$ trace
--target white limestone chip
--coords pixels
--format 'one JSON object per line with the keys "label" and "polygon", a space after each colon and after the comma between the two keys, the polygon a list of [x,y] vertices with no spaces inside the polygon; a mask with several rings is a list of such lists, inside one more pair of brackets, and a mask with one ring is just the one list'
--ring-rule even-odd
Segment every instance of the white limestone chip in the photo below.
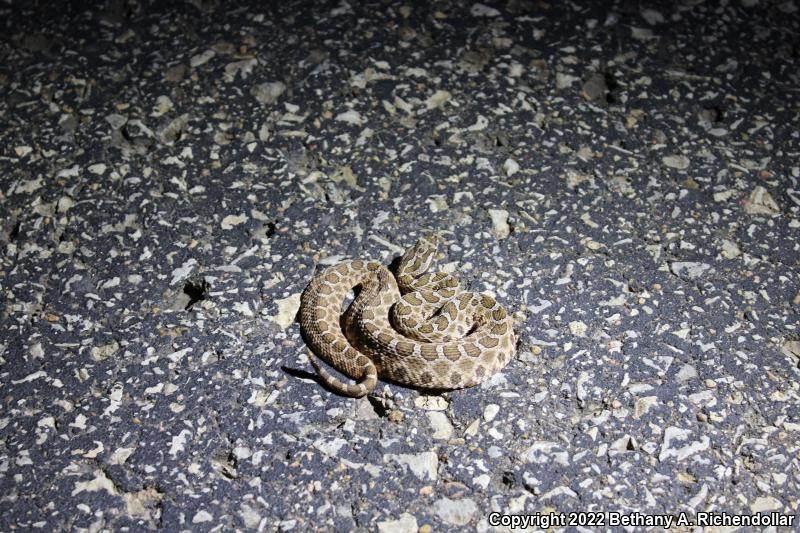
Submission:
{"label": "white limestone chip", "polygon": [[285,298],[274,300],[278,307],[278,313],[275,315],[268,318],[276,323],[284,331],[294,320],[300,306],[300,299],[301,293],[295,293]]}
{"label": "white limestone chip", "polygon": [[179,267],[172,271],[172,279],[169,285],[173,285],[182,280],[186,278],[190,275],[197,263],[196,259],[191,258],[186,261]]}
{"label": "white limestone chip", "polygon": [[722,244],[721,250],[722,256],[728,259],[733,259],[741,255],[741,251],[738,245],[734,241],[727,239],[723,239]]}
{"label": "white limestone chip", "polygon": [[280,96],[286,91],[286,85],[278,80],[273,82],[269,82],[258,84],[252,88],[251,93],[259,103],[267,105],[271,104],[277,101]]}
{"label": "white limestone chip", "polygon": [[662,158],[662,162],[665,166],[676,169],[680,170],[684,170],[689,168],[690,164],[690,160],[686,156],[682,155],[671,155]]}
{"label": "white limestone chip", "polygon": [[580,321],[571,321],[569,325],[570,332],[574,335],[580,337],[585,337],[588,327],[584,322]]}
{"label": "white limestone chip", "polygon": [[763,513],[773,511],[778,511],[784,508],[781,501],[771,496],[757,497],[750,505],[751,512],[756,513]]}
{"label": "white limestone chip", "polygon": [[193,69],[208,62],[212,58],[217,54],[211,49],[209,49],[201,53],[193,56],[192,56],[190,60],[190,65]]}
{"label": "white limestone chip", "polygon": [[690,457],[694,456],[700,452],[709,449],[710,445],[710,438],[704,434],[699,441],[692,442],[681,448],[677,448],[673,446],[675,441],[686,441],[691,434],[691,430],[670,426],[664,430],[664,436],[658,460],[663,461],[674,456],[678,462]]}
{"label": "white limestone chip", "polygon": [[31,180],[27,180],[19,182],[14,189],[14,194],[27,193],[31,193],[39,189],[43,186],[43,181],[41,177],[36,178]]}
{"label": "white limestone chip", "polygon": [[492,224],[492,234],[498,239],[504,239],[508,237],[510,233],[510,227],[508,223],[509,211],[502,209],[488,209]]}
{"label": "white limestone chip", "polygon": [[430,110],[438,108],[444,105],[451,97],[451,92],[444,90],[438,90],[425,101],[426,109]]}
{"label": "white limestone chip", "polygon": [[252,530],[257,529],[262,519],[262,517],[254,507],[252,507],[246,503],[242,503],[240,507],[239,516],[241,517],[244,524],[246,528]]}
{"label": "white limestone chip", "polygon": [[713,272],[713,269],[710,264],[699,262],[673,262],[669,264],[670,270],[673,274],[681,278],[690,279],[697,279],[708,273]]}
{"label": "white limestone chip", "polygon": [[82,482],[80,481],[76,483],[70,496],[74,496],[83,492],[93,492],[104,491],[111,495],[117,495],[118,492],[111,479],[108,478],[105,473],[100,470],[95,470],[95,476],[92,480]]}
{"label": "white limestone chip", "polygon": [[377,522],[378,531],[381,533],[417,533],[418,529],[417,519],[412,515],[408,513],[402,513],[397,520]]}
{"label": "white limestone chip", "polygon": [[449,404],[446,399],[440,396],[432,396],[420,395],[415,398],[414,401],[415,406],[422,409],[430,411],[442,411],[447,409]]}
{"label": "white limestone chip", "polygon": [[649,8],[642,10],[641,15],[646,22],[651,25],[655,25],[664,22],[665,20],[664,16],[658,11],[654,9]]}
{"label": "white limestone chip", "polygon": [[338,455],[340,449],[347,444],[346,440],[339,438],[333,438],[332,440],[328,440],[321,438],[312,443],[314,447],[323,453],[328,456],[334,457]]}
{"label": "white limestone chip", "polygon": [[644,396],[636,400],[634,407],[634,418],[638,419],[649,411],[652,407],[658,403],[658,396]]}
{"label": "white limestone chip", "polygon": [[496,404],[489,404],[484,408],[483,417],[486,422],[491,422],[496,416],[499,412],[500,406]]}
{"label": "white limestone chip", "polygon": [[432,438],[439,440],[445,440],[453,436],[454,429],[447,416],[444,412],[438,411],[430,411],[426,413],[433,431]]}
{"label": "white limestone chip", "polygon": [[505,160],[503,165],[503,169],[507,177],[511,177],[520,170],[520,165],[513,159],[509,158]]}
{"label": "white limestone chip", "polygon": [[408,466],[413,474],[420,479],[434,481],[438,478],[438,457],[436,453],[432,452],[424,452],[417,454],[384,454],[383,458],[384,462],[396,462],[400,464]]}
{"label": "white limestone chip", "polygon": [[367,121],[358,111],[351,109],[347,111],[339,114],[335,118],[336,121],[344,122],[353,125],[359,126],[365,124]]}
{"label": "white limestone chip", "polygon": [[93,360],[97,361],[101,361],[117,353],[119,349],[119,345],[117,341],[112,341],[111,343],[99,346],[92,347],[91,352],[91,356]]}
{"label": "white limestone chip", "polygon": [[229,230],[247,221],[248,220],[248,216],[244,214],[238,215],[229,215],[223,218],[221,225],[222,229]]}
{"label": "white limestone chip", "polygon": [[106,164],[101,163],[97,163],[97,164],[90,165],[87,170],[91,173],[97,175],[102,175],[106,172],[107,168]]}
{"label": "white limestone chip", "polygon": [[474,3],[470,10],[470,15],[477,17],[496,17],[500,15],[500,11],[494,8],[485,5],[481,3]]}
{"label": "white limestone chip", "polygon": [[213,516],[208,512],[204,510],[200,510],[193,516],[192,521],[193,524],[209,522],[213,521]]}
{"label": "white limestone chip", "polygon": [[436,501],[433,505],[434,511],[439,518],[446,523],[461,526],[468,524],[473,516],[477,511],[477,507],[474,501],[468,498],[457,500],[453,500],[445,497]]}
{"label": "white limestone chip", "polygon": [[779,206],[764,187],[760,186],[756,186],[748,197],[743,202],[743,207],[748,214],[775,216],[780,215],[781,211]]}
{"label": "white limestone chip", "polygon": [[177,435],[172,437],[171,440],[169,454],[172,455],[173,459],[181,452],[185,450],[185,446],[187,441],[187,438],[191,436],[192,432],[188,429],[184,429]]}
{"label": "white limestone chip", "polygon": [[575,82],[581,79],[578,77],[559,72],[556,75],[556,87],[559,89],[564,89],[569,87]]}

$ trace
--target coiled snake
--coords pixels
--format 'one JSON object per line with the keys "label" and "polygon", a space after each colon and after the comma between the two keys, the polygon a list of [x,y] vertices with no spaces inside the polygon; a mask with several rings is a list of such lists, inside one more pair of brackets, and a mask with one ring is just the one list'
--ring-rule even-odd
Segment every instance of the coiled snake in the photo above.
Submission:
{"label": "coiled snake", "polygon": [[[357,260],[346,261],[322,270],[310,283],[301,296],[300,324],[307,343],[314,353],[357,383],[347,384],[330,374],[311,353],[309,359],[325,384],[335,392],[354,397],[366,395],[373,390],[379,377],[404,385],[426,389],[453,389],[473,386],[485,380],[505,366],[514,354],[516,341],[511,318],[502,305],[490,296],[461,290],[457,278],[445,273],[427,273],[437,251],[437,237],[427,234],[406,250],[399,263],[396,276],[378,262]],[[354,288],[360,289],[350,307],[342,314],[342,303]]]}

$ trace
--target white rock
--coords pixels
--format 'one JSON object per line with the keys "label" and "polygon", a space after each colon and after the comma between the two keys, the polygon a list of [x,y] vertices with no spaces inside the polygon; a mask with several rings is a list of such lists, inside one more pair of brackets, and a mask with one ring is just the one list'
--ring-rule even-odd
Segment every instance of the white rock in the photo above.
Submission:
{"label": "white rock", "polygon": [[438,90],[425,101],[426,109],[430,110],[435,109],[440,107],[450,100],[451,96],[451,92],[444,90]]}
{"label": "white rock", "polygon": [[169,452],[173,459],[181,452],[185,450],[186,441],[188,437],[191,437],[192,433],[189,429],[184,429],[177,435],[172,437]]}
{"label": "white rock", "polygon": [[782,510],[783,506],[782,502],[771,496],[757,497],[750,506],[750,510],[754,513],[757,513]]}
{"label": "white rock", "polygon": [[434,481],[438,478],[438,455],[434,452],[423,452],[418,454],[384,454],[384,461],[391,461],[408,466],[412,473],[419,478]]}
{"label": "white rock", "polygon": [[107,358],[112,356],[118,352],[119,348],[119,343],[116,341],[112,341],[111,343],[103,345],[97,346],[92,347],[91,352],[91,356],[93,360],[97,361],[101,361]]}
{"label": "white rock", "polygon": [[681,461],[702,451],[707,450],[710,446],[710,440],[708,436],[702,435],[700,441],[695,441],[681,448],[672,447],[673,441],[685,441],[692,432],[686,429],[670,426],[665,429],[664,434],[664,438],[658,459],[663,461],[671,457],[675,457],[677,461]]}
{"label": "white rock", "polygon": [[344,122],[353,125],[361,126],[368,121],[357,111],[352,109],[345,112],[338,114],[335,118],[336,121]]}
{"label": "white rock", "polygon": [[[785,340],[781,345],[781,349],[782,353],[788,356],[792,356],[796,358],[800,359],[800,341],[794,340]],[[795,297],[795,300],[800,300],[800,293],[797,294],[799,295]],[[794,304],[800,303],[800,302],[795,301]]]}
{"label": "white rock", "polygon": [[200,510],[194,515],[191,522],[195,524],[200,523],[209,522],[213,520],[213,516],[205,510]]}
{"label": "white rock", "polygon": [[446,497],[436,501],[433,505],[434,511],[439,518],[447,523],[455,525],[463,526],[469,523],[472,517],[477,512],[477,507],[473,500],[467,498],[459,500],[452,500]]}
{"label": "white rock", "polygon": [[267,82],[254,86],[251,93],[259,103],[266,104],[272,104],[283,94],[286,89],[286,85],[283,83],[278,81],[276,82]]}
{"label": "white rock", "polygon": [[715,192],[713,196],[714,201],[719,202],[723,202],[728,200],[733,197],[737,194],[736,190],[732,189],[726,189],[726,190]]}
{"label": "white rock", "polygon": [[535,442],[524,452],[523,457],[526,462],[537,464],[542,464],[555,463],[564,466],[569,466],[569,454],[557,442],[540,440]]}
{"label": "white rock", "polygon": [[333,457],[337,456],[340,449],[347,444],[346,440],[339,438],[334,438],[331,440],[327,440],[322,438],[317,440],[313,444],[314,447],[326,455]]}
{"label": "white rock", "polygon": [[631,26],[631,35],[635,40],[645,41],[656,38],[652,30],[646,28],[642,28],[634,26]]}
{"label": "white rock", "polygon": [[245,301],[243,302],[234,302],[232,306],[234,310],[238,312],[242,315],[248,317],[253,317],[254,314],[250,307],[249,302]]}
{"label": "white rock", "polygon": [[634,438],[627,434],[622,437],[614,441],[610,444],[609,449],[616,452],[625,452],[637,449],[636,441]]}
{"label": "white rock", "polygon": [[57,178],[62,178],[75,177],[79,176],[80,172],[80,168],[77,164],[72,166],[58,171],[56,175]]}
{"label": "white rock", "polygon": [[445,413],[440,411],[430,411],[426,413],[433,431],[432,438],[437,439],[448,439],[453,435],[454,429]]}
{"label": "white rock", "polygon": [[182,280],[186,278],[190,275],[197,263],[196,259],[190,258],[184,262],[181,266],[177,268],[172,271],[172,280],[170,281],[170,285],[173,285]]}
{"label": "white rock", "polygon": [[288,520],[284,520],[278,523],[278,531],[284,532],[293,530],[297,524],[297,519],[290,519]]}
{"label": "white rock", "polygon": [[713,407],[717,402],[716,395],[713,390],[707,389],[696,393],[691,394],[687,397],[691,403],[701,406],[708,407]]}
{"label": "white rock", "polygon": [[503,167],[506,176],[511,177],[520,170],[520,165],[513,159],[509,158],[504,161]]}
{"label": "white rock", "polygon": [[251,529],[257,529],[262,519],[261,515],[252,507],[248,505],[243,503],[240,507],[239,515],[242,519],[246,528]]}
{"label": "white rock", "polygon": [[464,434],[466,436],[473,437],[477,434],[480,427],[480,418],[477,418],[465,429]]}
{"label": "white rock", "polygon": [[107,122],[111,125],[112,129],[117,130],[123,127],[128,121],[127,117],[123,116],[119,114],[110,114],[105,117],[106,122]]}
{"label": "white rock", "polygon": [[510,233],[510,227],[508,223],[509,212],[507,210],[499,209],[488,209],[492,224],[492,234],[498,239],[504,239],[508,237]]}
{"label": "white rock", "polygon": [[728,239],[723,239],[722,245],[722,249],[721,254],[727,259],[733,259],[741,255],[741,251],[739,247],[735,242]]}
{"label": "white rock", "polygon": [[174,105],[172,101],[167,95],[161,95],[157,97],[151,116],[156,117],[160,117],[168,112],[173,109]]}
{"label": "white rock", "polygon": [[[118,496],[119,492],[113,482],[106,476],[104,472],[97,470],[93,479],[88,481],[75,483],[74,488],[71,495],[74,496],[82,492],[93,492],[104,491],[111,495]],[[21,466],[32,464],[30,459],[23,461],[21,465],[18,457],[17,464]]]}
{"label": "white rock", "polygon": [[418,530],[417,520],[414,516],[408,513],[402,513],[399,518],[399,519],[391,521],[383,521],[377,523],[378,531],[381,533],[416,533]]}
{"label": "white rock", "polygon": [[500,15],[500,11],[494,8],[485,5],[480,3],[474,3],[470,10],[471,15],[477,17],[495,17]]}
{"label": "white rock", "polygon": [[201,53],[191,57],[190,62],[190,66],[193,68],[203,65],[216,55],[214,51],[209,49]]}
{"label": "white rock", "polygon": [[634,407],[634,418],[638,419],[649,411],[651,407],[658,403],[658,396],[644,396],[636,400]]}
{"label": "white rock", "polygon": [[710,264],[698,262],[673,262],[669,265],[672,273],[681,278],[698,279],[708,272],[714,272]]}
{"label": "white rock", "polygon": [[779,215],[781,211],[779,206],[764,187],[760,186],[756,186],[748,197],[743,203],[745,211],[750,214],[775,216]]}
{"label": "white rock", "polygon": [[556,75],[556,87],[559,89],[564,89],[570,87],[574,82],[579,80],[581,78],[559,72]]}
{"label": "white rock", "polygon": [[106,165],[102,163],[99,163],[88,166],[88,171],[93,174],[99,175],[103,175],[107,169]]}
{"label": "white rock", "polygon": [[576,381],[576,396],[578,400],[582,402],[586,399],[587,395],[587,391],[585,386],[588,382],[590,378],[589,373],[585,371],[581,371]]}
{"label": "white rock", "polygon": [[284,331],[294,320],[300,306],[300,293],[295,293],[285,298],[275,300],[275,302],[278,306],[278,313],[275,315],[268,318],[274,322]]}
{"label": "white rock", "polygon": [[480,487],[484,490],[487,488],[491,480],[490,476],[487,474],[482,474],[477,476],[472,479],[472,483]]}
{"label": "white rock", "polygon": [[665,20],[664,16],[660,12],[650,8],[644,9],[641,13],[642,19],[643,17],[648,24],[653,25],[664,22]]}
{"label": "white rock", "polygon": [[422,395],[415,398],[414,401],[415,406],[422,409],[430,411],[441,411],[446,410],[449,404],[446,399],[440,396],[430,396]]}
{"label": "white rock", "polygon": [[14,194],[26,193],[30,193],[35,191],[39,189],[43,186],[43,181],[41,177],[36,178],[31,180],[26,180],[19,183],[14,188]]}
{"label": "white rock", "polygon": [[243,214],[238,215],[229,215],[224,218],[221,223],[221,227],[225,230],[229,230],[236,226],[241,224],[247,221],[248,219],[247,215]]}
{"label": "white rock", "polygon": [[486,117],[482,115],[478,115],[475,123],[467,127],[467,131],[479,131],[484,130],[488,126],[489,122]]}
{"label": "white rock", "polygon": [[685,382],[697,378],[698,374],[694,366],[688,364],[684,364],[681,368],[676,375],[676,379],[680,382]]}
{"label": "white rock", "polygon": [[495,418],[498,413],[500,409],[499,405],[495,404],[489,404],[484,408],[483,417],[486,422],[491,422]]}
{"label": "white rock", "polygon": [[569,325],[570,332],[574,335],[580,337],[585,337],[588,327],[584,322],[580,321],[571,321]]}
{"label": "white rock", "polygon": [[695,509],[707,498],[708,492],[708,486],[704,483],[701,487],[697,494],[689,500],[688,505],[690,508]]}
{"label": "white rock", "polygon": [[662,158],[662,162],[665,166],[676,169],[680,170],[684,170],[690,167],[690,160],[686,156],[680,155],[671,155]]}
{"label": "white rock", "polygon": [[[30,356],[35,359],[41,359],[44,357],[45,353],[41,343],[35,343],[30,347],[29,352]],[[96,348],[92,348],[93,351]],[[118,344],[117,347],[118,349]]]}
{"label": "white rock", "polygon": [[243,79],[246,79],[253,71],[254,67],[258,65],[258,60],[255,58],[251,58],[229,63],[225,65],[224,70],[223,79],[229,82],[233,81],[237,74]]}

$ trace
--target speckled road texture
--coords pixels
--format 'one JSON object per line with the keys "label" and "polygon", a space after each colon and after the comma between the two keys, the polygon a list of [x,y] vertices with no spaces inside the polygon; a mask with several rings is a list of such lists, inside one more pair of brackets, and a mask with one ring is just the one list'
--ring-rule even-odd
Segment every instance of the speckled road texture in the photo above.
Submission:
{"label": "speckled road texture", "polygon": [[[167,6],[111,1],[93,7],[16,2],[0,4],[0,296],[0,530],[376,531],[392,532],[493,531],[488,514],[563,511],[797,513],[800,502],[800,218],[800,2],[760,0],[586,3],[536,2],[476,3],[274,2],[274,7],[196,0]],[[295,318],[300,294],[316,270],[351,257],[389,262],[426,231],[439,231],[445,243],[439,263],[477,291],[489,291],[513,314],[520,340],[516,358],[495,378],[478,387],[430,396],[386,382],[361,401],[334,396],[314,379]]]}

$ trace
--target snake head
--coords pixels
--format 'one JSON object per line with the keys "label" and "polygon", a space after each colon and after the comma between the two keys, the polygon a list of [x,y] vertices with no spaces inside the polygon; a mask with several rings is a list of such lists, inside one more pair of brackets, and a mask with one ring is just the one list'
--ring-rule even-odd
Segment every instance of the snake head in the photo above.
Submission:
{"label": "snake head", "polygon": [[402,257],[398,269],[398,275],[409,275],[416,278],[422,275],[430,266],[434,258],[438,248],[438,237],[433,232],[422,236],[408,249]]}

